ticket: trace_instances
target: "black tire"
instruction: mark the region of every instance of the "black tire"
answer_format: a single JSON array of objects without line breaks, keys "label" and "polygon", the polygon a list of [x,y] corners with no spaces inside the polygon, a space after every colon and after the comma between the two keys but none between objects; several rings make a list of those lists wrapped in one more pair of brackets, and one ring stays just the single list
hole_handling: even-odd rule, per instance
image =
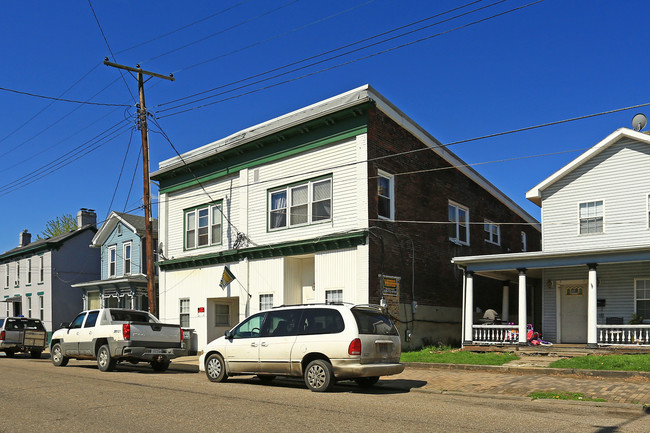
[{"label": "black tire", "polygon": [[6,357],[11,358],[13,358],[15,354],[15,351],[11,349],[7,349],[5,352]]},{"label": "black tire", "polygon": [[354,379],[355,381],[360,387],[365,388],[369,388],[375,385],[379,380],[379,376],[375,376],[371,377],[362,377]]},{"label": "black tire", "polygon": [[211,354],[205,362],[205,369],[206,375],[210,381],[215,382],[221,382],[227,380],[228,376],[225,369],[225,364],[223,358],[220,354]]},{"label": "black tire", "polygon": [[31,350],[30,353],[31,357],[35,359],[40,359],[41,357],[42,351],[40,350]]},{"label": "black tire", "polygon": [[52,346],[51,353],[51,360],[54,366],[61,367],[68,365],[69,358],[63,355],[63,352],[60,344],[57,343]]},{"label": "black tire", "polygon": [[170,364],[170,361],[151,361],[151,365],[152,369],[156,372],[163,372],[167,370]]},{"label": "black tire", "polygon": [[104,345],[99,348],[97,355],[97,364],[100,371],[105,372],[109,372],[114,370],[117,362],[114,358],[111,357],[110,350],[108,345]]},{"label": "black tire", "polygon": [[257,376],[259,380],[263,382],[264,383],[269,383],[273,381],[276,377],[275,375],[262,374],[258,374]]},{"label": "black tire", "polygon": [[335,382],[331,365],[327,360],[318,359],[309,363],[304,374],[304,380],[309,389],[314,392],[326,392],[333,386]]}]

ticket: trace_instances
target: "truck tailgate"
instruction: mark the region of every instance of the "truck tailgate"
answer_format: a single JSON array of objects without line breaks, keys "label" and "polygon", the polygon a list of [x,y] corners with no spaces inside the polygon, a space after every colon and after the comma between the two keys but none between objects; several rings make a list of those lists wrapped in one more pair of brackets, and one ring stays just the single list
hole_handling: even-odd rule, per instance
[{"label": "truck tailgate", "polygon": [[39,347],[46,347],[47,336],[46,332],[42,331],[34,330],[24,330],[24,340],[23,342],[24,346]]},{"label": "truck tailgate", "polygon": [[130,322],[130,340],[135,343],[142,346],[151,347],[181,348],[181,330],[179,325],[156,323]]}]

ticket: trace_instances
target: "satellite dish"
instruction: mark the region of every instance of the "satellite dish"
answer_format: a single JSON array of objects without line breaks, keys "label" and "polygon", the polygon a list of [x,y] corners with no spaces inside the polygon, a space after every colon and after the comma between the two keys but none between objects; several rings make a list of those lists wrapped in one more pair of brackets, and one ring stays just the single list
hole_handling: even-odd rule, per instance
[{"label": "satellite dish", "polygon": [[646,116],[642,113],[638,113],[633,117],[632,121],[633,129],[638,132],[642,130],[646,125],[647,124],[647,120]]}]

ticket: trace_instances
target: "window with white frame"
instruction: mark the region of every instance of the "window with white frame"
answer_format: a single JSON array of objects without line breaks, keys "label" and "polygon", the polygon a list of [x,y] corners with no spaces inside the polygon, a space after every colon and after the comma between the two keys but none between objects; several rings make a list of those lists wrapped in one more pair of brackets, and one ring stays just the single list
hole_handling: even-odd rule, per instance
[{"label": "window with white frame", "polygon": [[20,284],[20,263],[18,260],[16,263],[16,278],[15,285],[17,288]]},{"label": "window with white frame", "polygon": [[526,232],[522,231],[521,232],[522,251],[522,252],[526,252],[527,250],[527,236]]},{"label": "window with white frame", "polygon": [[484,225],[484,230],[486,233],[486,241],[493,244],[500,245],[500,226],[492,221],[485,220]]},{"label": "window with white frame", "polygon": [[603,233],[603,201],[594,201],[590,202],[579,203],[579,233],[582,234]]},{"label": "window with white frame", "polygon": [[181,327],[186,328],[190,326],[190,298],[179,299],[179,319]]},{"label": "window with white frame", "polygon": [[272,308],[273,306],[273,294],[260,294],[259,299],[259,307],[260,311],[266,310]]},{"label": "window with white frame", "polygon": [[451,223],[450,226],[450,241],[464,245],[470,245],[469,216],[469,212],[468,208],[452,202],[449,202],[448,207],[448,218]]},{"label": "window with white frame", "polygon": [[336,289],[334,290],[326,290],[325,293],[325,299],[326,303],[342,303],[343,301],[343,290],[341,289]]},{"label": "window with white frame", "polygon": [[30,257],[27,261],[27,284],[31,284],[32,280],[32,261]]},{"label": "window with white frame", "polygon": [[127,275],[131,274],[131,262],[132,246],[132,242],[128,242],[123,244],[123,275]]},{"label": "window with white frame", "polygon": [[108,249],[108,277],[112,277],[116,276],[116,246],[110,246]]},{"label": "window with white frame", "polygon": [[647,199],[647,205],[646,212],[648,219],[647,224],[648,222],[647,227],[650,228],[650,194],[648,194]]},{"label": "window with white frame", "polygon": [[10,283],[10,277],[9,264],[6,264],[5,267],[5,288],[8,288]]},{"label": "window with white frame", "polygon": [[394,219],[394,177],[388,173],[378,170],[378,216],[381,218]]},{"label": "window with white frame", "polygon": [[215,326],[219,327],[224,326],[230,326],[230,304],[215,304]]},{"label": "window with white frame", "polygon": [[214,245],[218,245],[222,243],[222,222],[223,218],[222,209],[222,202],[206,205],[191,209],[185,211],[185,249],[192,249]]},{"label": "window with white frame", "polygon": [[635,282],[635,311],[637,315],[646,318],[650,318],[650,279],[636,279]]},{"label": "window with white frame", "polygon": [[42,322],[44,319],[44,297],[43,295],[39,295],[39,318]]},{"label": "window with white frame", "polygon": [[332,217],[332,178],[321,178],[269,190],[269,229],[272,230],[329,221]]},{"label": "window with white frame", "polygon": [[44,280],[44,256],[42,255],[40,256],[39,257],[39,281],[41,284]]},{"label": "window with white frame", "polygon": [[27,296],[28,310],[28,315],[27,317],[31,318],[32,316],[32,298],[31,296]]}]

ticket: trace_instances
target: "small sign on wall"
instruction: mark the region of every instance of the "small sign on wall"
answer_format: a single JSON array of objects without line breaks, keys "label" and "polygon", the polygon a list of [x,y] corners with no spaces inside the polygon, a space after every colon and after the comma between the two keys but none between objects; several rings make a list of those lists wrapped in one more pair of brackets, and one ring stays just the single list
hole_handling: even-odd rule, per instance
[{"label": "small sign on wall", "polygon": [[399,320],[399,290],[401,277],[379,275],[381,290],[381,294],[386,303],[386,308],[389,314]]},{"label": "small sign on wall", "polygon": [[566,296],[582,296],[583,294],[583,288],[581,287],[567,287],[566,290]]}]

